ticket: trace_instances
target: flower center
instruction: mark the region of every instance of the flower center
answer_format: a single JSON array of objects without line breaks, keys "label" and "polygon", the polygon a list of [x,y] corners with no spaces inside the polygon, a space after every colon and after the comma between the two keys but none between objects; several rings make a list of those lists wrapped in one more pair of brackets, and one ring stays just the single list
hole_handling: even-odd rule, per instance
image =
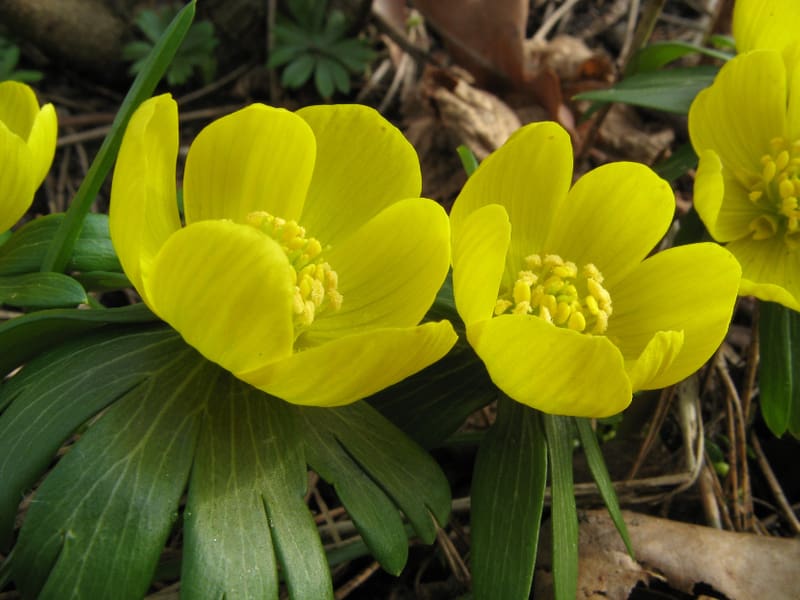
[{"label": "flower center", "polygon": [[798,197],[800,197],[800,140],[789,143],[785,138],[775,138],[770,142],[771,152],[761,157],[762,173],[756,176],[750,186],[749,199],[764,212],[750,222],[749,226],[754,240],[768,239],[782,232],[785,243],[792,251],[800,246],[800,211],[798,207]]},{"label": "flower center", "polygon": [[326,311],[337,311],[341,306],[344,298],[338,290],[338,275],[322,257],[323,247],[316,238],[307,236],[306,230],[295,221],[282,219],[260,210],[247,215],[246,223],[265,233],[279,244],[285,253],[295,273],[295,290],[293,300],[294,323],[296,335],[312,324],[315,318]]},{"label": "flower center", "polygon": [[495,316],[503,314],[533,314],[553,324],[588,334],[603,334],[608,326],[608,320],[612,313],[611,294],[602,286],[603,276],[594,264],[588,263],[579,270],[575,263],[563,260],[560,256],[532,254],[524,259],[526,269],[519,272],[513,286],[498,297],[494,312]]}]

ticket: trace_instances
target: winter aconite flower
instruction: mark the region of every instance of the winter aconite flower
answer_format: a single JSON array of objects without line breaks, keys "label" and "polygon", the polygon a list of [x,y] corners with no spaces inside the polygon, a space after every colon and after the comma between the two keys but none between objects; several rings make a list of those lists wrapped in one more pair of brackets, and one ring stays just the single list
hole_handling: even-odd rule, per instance
[{"label": "winter aconite flower", "polygon": [[0,233],[6,231],[23,216],[31,204],[36,190],[44,179],[51,165],[54,156],[57,134],[57,115],[51,103],[40,107],[32,88],[24,84],[12,81],[0,82],[0,158],[2,166],[0,170]]},{"label": "winter aconite flower", "polygon": [[466,325],[468,340],[486,366],[495,384],[514,400],[552,414],[600,417],[616,413],[628,406],[633,391],[667,386],[691,374],[710,357],[726,334],[736,295],[741,270],[729,252],[714,244],[697,244],[670,249],[644,259],[670,226],[675,202],[669,185],[642,164],[612,163],[587,173],[570,189],[573,165],[569,136],[555,123],[538,123],[523,127],[481,165],[464,186],[452,209],[454,291],[457,308]]},{"label": "winter aconite flower", "polygon": [[406,139],[376,112],[363,106],[316,106],[293,112],[256,104],[213,122],[198,135],[189,149],[183,180],[184,227],[181,223],[176,200],[176,161],[178,154],[178,119],[176,103],[166,94],[145,102],[133,116],[125,134],[114,175],[110,214],[111,237],[125,271],[147,305],[202,354],[254,386],[293,403],[332,406],[355,401],[398,381],[440,359],[456,341],[450,322],[418,324],[432,303],[449,267],[449,228],[446,214],[435,202],[419,198],[421,184],[418,158]]},{"label": "winter aconite flower", "polygon": [[800,134],[800,77],[794,68],[787,67],[786,53],[771,49],[760,49],[741,54],[724,65],[712,85],[698,94],[689,111],[689,133],[699,161],[694,190],[695,208],[714,239],[726,244],[742,265],[741,293],[780,303],[794,310],[800,310]]},{"label": "winter aconite flower", "polygon": [[733,21],[733,34],[737,49],[741,53],[755,49],[772,49],[784,51],[800,39],[800,31],[797,26],[800,21],[800,3],[796,0],[736,0],[734,8]]}]

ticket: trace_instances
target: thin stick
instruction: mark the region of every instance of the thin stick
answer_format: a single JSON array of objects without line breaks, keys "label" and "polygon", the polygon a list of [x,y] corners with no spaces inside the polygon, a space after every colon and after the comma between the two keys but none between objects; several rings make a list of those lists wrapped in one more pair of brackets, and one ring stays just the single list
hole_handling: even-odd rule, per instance
[{"label": "thin stick", "polygon": [[782,513],[795,535],[800,534],[800,524],[780,485],[762,449],[757,436],[754,433],[751,437],[751,445],[755,453],[758,464],[775,498]]},{"label": "thin stick", "polygon": [[559,21],[579,0],[568,0],[551,13],[547,19],[541,25],[532,38],[533,42],[542,42],[546,40],[547,36]]},{"label": "thin stick", "polygon": [[380,567],[379,562],[375,561],[353,578],[349,580],[335,591],[335,600],[341,600],[347,597],[357,588],[370,578]]}]

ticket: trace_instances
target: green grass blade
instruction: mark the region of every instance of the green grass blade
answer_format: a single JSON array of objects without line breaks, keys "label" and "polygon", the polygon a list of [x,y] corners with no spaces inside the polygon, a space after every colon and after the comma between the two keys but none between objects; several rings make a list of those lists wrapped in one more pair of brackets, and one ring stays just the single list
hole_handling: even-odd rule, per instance
[{"label": "green grass blade", "polygon": [[553,569],[555,600],[575,600],[577,589],[578,561],[578,528],[577,513],[574,494],[572,453],[573,449],[573,434],[570,418],[543,414],[544,425],[551,466],[552,511],[551,519],[553,536]]},{"label": "green grass blade", "polygon": [[472,516],[471,520],[473,592],[476,600],[523,600],[529,597],[537,550],[544,499],[547,468],[547,451],[538,412],[503,396],[499,399],[497,420],[481,444],[475,466],[472,487]]},{"label": "green grass blade", "polygon": [[576,418],[575,420],[578,432],[590,470],[611,517],[624,543],[629,554],[634,558],[634,553],[626,525],[623,519],[619,503],[600,448],[595,434],[588,418]]},{"label": "green grass blade", "polygon": [[41,271],[63,272],[68,262],[81,229],[82,223],[114,162],[128,121],[141,102],[151,96],[157,84],[169,66],[190,26],[194,17],[196,0],[191,0],[175,17],[148,57],[126,96],[98,153],[93,161],[51,243],[41,265]]}]

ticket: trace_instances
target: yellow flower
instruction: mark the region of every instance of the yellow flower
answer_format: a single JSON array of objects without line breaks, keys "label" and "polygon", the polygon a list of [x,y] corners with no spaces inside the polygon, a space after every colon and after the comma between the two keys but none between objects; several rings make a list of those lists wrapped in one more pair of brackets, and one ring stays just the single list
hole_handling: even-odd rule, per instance
[{"label": "yellow flower", "polygon": [[697,96],[689,111],[689,131],[692,143],[700,159],[694,187],[694,202],[698,213],[715,240],[725,243],[741,264],[743,273],[740,293],[780,303],[794,310],[800,309],[800,166],[800,76],[795,76],[793,85],[789,83],[783,54],[773,48],[742,53],[724,65],[713,84]]},{"label": "yellow flower", "polygon": [[570,138],[557,123],[531,124],[519,130],[472,175],[454,204],[451,216],[453,243],[453,277],[456,306],[465,323],[469,341],[486,366],[495,384],[514,400],[549,413],[600,418],[617,413],[629,404],[632,392],[671,385],[695,371],[711,356],[727,332],[741,272],[734,258],[725,249],[710,243],[676,247],[644,259],[670,226],[675,202],[669,185],[642,164],[612,163],[587,173],[570,189],[573,165]]},{"label": "yellow flower", "polygon": [[800,3],[796,0],[736,0],[733,17],[733,35],[736,42],[737,50],[741,53],[755,49],[773,49],[782,51],[800,38],[800,32],[797,27],[800,22]]},{"label": "yellow flower", "polygon": [[440,359],[457,339],[449,321],[417,326],[434,299],[449,267],[449,223],[445,213],[435,202],[420,198],[421,181],[417,155],[401,133],[370,108],[353,105],[307,107],[296,113],[255,104],[213,122],[198,135],[189,149],[182,183],[186,226],[181,226],[176,199],[176,162],[179,146],[177,105],[168,94],[147,100],[132,117],[123,140],[113,178],[110,217],[111,237],[125,271],[147,305],[206,357],[261,390],[296,404],[335,406],[358,400],[398,381]]},{"label": "yellow flower", "polygon": [[2,165],[0,172],[0,233],[6,231],[24,215],[33,200],[34,194],[49,170],[54,156],[57,134],[57,116],[51,103],[40,108],[33,90],[25,84],[12,81],[0,82],[0,158]]}]

